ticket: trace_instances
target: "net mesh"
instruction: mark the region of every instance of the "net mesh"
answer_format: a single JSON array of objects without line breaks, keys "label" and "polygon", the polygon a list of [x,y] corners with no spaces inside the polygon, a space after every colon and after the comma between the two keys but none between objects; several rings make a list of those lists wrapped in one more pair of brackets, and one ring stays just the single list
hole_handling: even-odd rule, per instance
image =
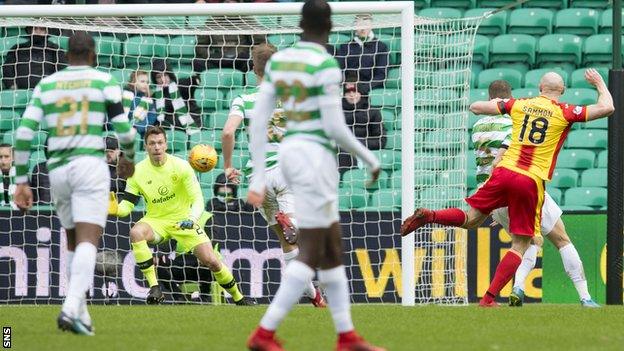
[{"label": "net mesh", "polygon": [[[339,199],[344,235],[345,258],[353,302],[400,302],[401,278],[398,231],[401,221],[401,148],[413,147],[416,155],[415,164],[416,204],[430,207],[461,206],[466,190],[467,103],[471,76],[472,45],[479,19],[449,20],[415,18],[415,145],[403,145],[401,138],[401,120],[403,115],[401,99],[401,15],[372,15],[372,22],[362,25],[354,15],[333,15],[334,28],[329,41],[330,48],[345,65],[345,108],[346,120],[358,138],[377,154],[384,168],[379,183],[368,185],[362,163],[342,152],[338,154],[341,176]],[[80,17],[0,18],[0,61],[3,65],[0,95],[0,132],[3,142],[12,144],[15,129],[38,79],[64,67],[68,38],[74,30],[88,30],[96,40],[97,69],[111,73],[126,88],[133,72],[140,69],[149,73],[152,93],[159,89],[154,73],[157,59],[162,59],[177,81],[179,95],[165,96],[164,119],[157,122],[166,126],[170,153],[184,159],[195,144],[210,143],[221,153],[221,137],[232,99],[257,85],[250,56],[252,46],[266,41],[282,49],[298,41],[299,16],[282,16]],[[59,303],[66,292],[65,253],[66,238],[50,203],[49,189],[44,168],[46,133],[40,130],[33,141],[29,168],[36,201],[35,208],[23,216],[12,203],[5,204],[0,219],[0,303]],[[224,205],[215,194],[215,182],[223,170],[223,157],[212,172],[198,174],[207,208],[216,214],[206,228],[228,266],[232,268],[244,294],[267,303],[278,289],[283,262],[279,243],[260,215],[237,200]],[[416,297],[418,303],[466,303],[466,232],[441,228],[427,228],[416,233]],[[147,288],[130,250],[128,231],[144,213],[141,202],[129,218],[109,218],[98,256],[95,281],[91,293],[92,301],[107,303],[144,303]],[[192,255],[177,255],[172,242],[155,247],[158,277],[169,301],[223,302],[223,292]],[[241,127],[236,134],[233,166],[241,170],[248,159],[247,135]],[[31,27],[45,27],[48,39],[39,44],[31,44]],[[360,42],[354,41],[354,31],[370,26],[374,35]],[[354,105],[347,98],[349,82],[362,97]],[[245,199],[248,184],[245,179],[238,189],[238,199]],[[137,160],[145,157],[141,139],[136,139]],[[16,45],[20,47],[14,61],[12,57]],[[187,114],[194,122],[182,122]]]}]

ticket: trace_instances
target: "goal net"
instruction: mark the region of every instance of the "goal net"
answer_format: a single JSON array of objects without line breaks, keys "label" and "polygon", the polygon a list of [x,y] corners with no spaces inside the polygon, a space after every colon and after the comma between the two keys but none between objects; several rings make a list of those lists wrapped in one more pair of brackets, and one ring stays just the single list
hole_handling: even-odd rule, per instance
[{"label": "goal net", "polygon": [[[479,19],[445,20],[413,17],[413,10],[402,3],[334,3],[333,29],[327,46],[344,68],[345,77],[343,105],[347,122],[358,138],[378,155],[383,169],[379,182],[367,185],[367,172],[360,161],[338,151],[341,177],[339,196],[346,264],[353,302],[466,303],[466,232],[439,227],[424,229],[402,241],[399,234],[400,220],[412,212],[415,204],[432,207],[461,206],[466,192],[466,176],[467,112],[473,40]],[[2,67],[2,86],[0,90],[0,141],[12,145],[15,130],[37,80],[64,67],[68,38],[74,31],[88,31],[96,41],[97,69],[113,74],[131,105],[128,115],[139,128],[147,122],[166,126],[169,152],[184,159],[195,144],[213,144],[220,156],[216,169],[198,175],[207,207],[215,215],[205,228],[226,263],[233,271],[244,294],[261,302],[269,302],[279,285],[283,259],[279,243],[260,214],[244,204],[248,183],[246,179],[236,189],[221,183],[223,170],[222,135],[233,98],[254,89],[259,79],[253,72],[252,46],[267,42],[282,50],[299,40],[299,4],[244,4],[215,6],[177,5],[122,6],[112,5],[47,7],[46,13],[32,14],[32,9],[20,13],[0,14],[0,63]],[[29,166],[36,207],[22,215],[12,203],[12,169],[6,174],[0,214],[0,303],[61,303],[66,291],[66,240],[51,203],[45,167],[46,132],[36,132]],[[95,303],[143,303],[148,289],[130,251],[129,228],[145,214],[141,202],[129,218],[109,218],[99,250],[95,280],[89,296]],[[192,255],[176,252],[175,241],[154,247],[158,278],[169,302],[224,302],[224,293]],[[242,124],[236,133],[232,166],[242,170],[249,157],[247,134]],[[141,93],[134,81],[142,72],[147,76],[149,92]],[[141,138],[136,138],[137,161],[146,157]]]}]

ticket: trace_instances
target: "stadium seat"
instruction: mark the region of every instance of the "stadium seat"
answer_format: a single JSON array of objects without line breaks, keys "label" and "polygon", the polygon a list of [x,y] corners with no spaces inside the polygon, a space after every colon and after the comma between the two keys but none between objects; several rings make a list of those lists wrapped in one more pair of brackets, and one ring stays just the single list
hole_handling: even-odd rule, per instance
[{"label": "stadium seat", "polygon": [[[588,83],[585,79],[584,75],[587,68],[581,68],[572,72],[570,81],[570,87],[575,88],[589,88],[594,89],[594,87]],[[601,74],[601,75],[608,85],[608,69],[603,67],[599,67],[595,69]]]},{"label": "stadium seat", "polygon": [[213,146],[217,151],[222,149],[221,137],[222,131],[220,130],[202,130],[198,133],[192,134],[189,138],[191,148],[198,144],[208,144]]},{"label": "stadium seat", "polygon": [[225,99],[224,104],[226,109],[228,109],[231,107],[231,103],[234,99],[240,95],[244,94],[248,91],[244,88],[233,88],[231,89],[221,89],[222,92],[225,92]]},{"label": "stadium seat", "polygon": [[520,88],[522,87],[522,73],[516,70],[508,68],[495,68],[489,69],[483,71],[479,74],[477,87],[483,89],[487,89],[492,81],[503,79],[507,81],[513,89]]},{"label": "stadium seat", "polygon": [[588,129],[608,129],[609,118],[600,118],[595,120],[588,122],[582,124],[582,127]]},{"label": "stadium seat", "polygon": [[[342,44],[347,43],[351,40],[351,37],[348,35],[340,33],[333,33],[329,35],[328,44],[334,46],[338,46]],[[395,28],[390,28],[393,29]]]},{"label": "stadium seat", "polygon": [[167,55],[167,41],[164,37],[145,35],[133,36],[128,38],[124,43],[124,63],[126,68],[135,68],[141,66],[150,66],[153,59],[158,57],[164,59]]},{"label": "stadium seat", "polygon": [[2,63],[5,58],[6,53],[11,50],[12,47],[18,43],[20,43],[25,42],[27,37],[5,37],[7,38],[2,38],[0,41],[0,63]]},{"label": "stadium seat", "polygon": [[606,150],[599,152],[597,159],[597,167],[600,168],[604,168],[608,167],[608,151]]},{"label": "stadium seat", "polygon": [[341,187],[338,194],[339,198],[339,205],[340,209],[345,209],[360,208],[366,206],[367,195],[365,190],[361,188],[348,187],[344,188]]},{"label": "stadium seat", "polygon": [[371,194],[371,200],[367,207],[376,208],[381,211],[390,211],[400,209],[401,205],[402,194],[400,190],[382,189]]},{"label": "stadium seat", "polygon": [[415,97],[414,103],[416,107],[428,107],[443,108],[454,102],[459,102],[459,98],[457,90],[447,89],[424,89],[415,91],[414,97]]},{"label": "stadium seat", "polygon": [[414,0],[413,2],[416,10],[421,9],[426,7],[430,7],[430,0]]},{"label": "stadium seat", "polygon": [[224,105],[225,100],[222,94],[218,89],[208,88],[198,88],[195,92],[194,97],[198,104],[202,109],[204,113],[208,110],[212,111],[221,109]]},{"label": "stadium seat", "polygon": [[556,168],[553,173],[551,181],[549,185],[559,188],[569,188],[576,187],[578,183],[579,174],[576,170],[572,169],[560,168]]},{"label": "stadium seat", "polygon": [[530,71],[525,74],[524,79],[524,88],[539,88],[539,83],[542,77],[547,73],[553,71],[557,73],[562,76],[565,85],[567,86],[569,80],[567,72],[559,68],[554,67],[552,68],[547,68],[535,69]]},{"label": "stadium seat", "polygon": [[[231,161],[232,163],[232,167],[242,171],[247,163],[250,157],[248,153],[243,153],[239,152],[242,150],[236,150],[232,155]],[[220,168],[224,168],[223,165],[224,165],[224,161],[223,157],[219,157],[218,160],[217,167]]]},{"label": "stadium seat", "polygon": [[10,89],[8,90],[0,90],[0,109],[16,110],[15,109],[21,110],[25,109],[33,92],[29,90],[16,90]]},{"label": "stadium seat", "polygon": [[477,0],[477,8],[485,7],[494,8],[499,8],[510,4],[516,2],[515,0]]},{"label": "stadium seat", "polygon": [[184,29],[186,24],[186,16],[146,16],[142,18],[142,22],[143,26],[147,28],[158,29]]},{"label": "stadium seat", "polygon": [[419,197],[417,201],[417,207],[438,208],[443,208],[461,205],[466,195],[466,191],[458,187],[435,187],[433,188],[427,188],[419,192]]},{"label": "stadium seat", "polygon": [[398,89],[378,88],[380,89],[374,89],[370,91],[369,96],[370,105],[375,107],[386,108],[393,108],[401,106],[401,91]]},{"label": "stadium seat", "polygon": [[601,129],[582,129],[580,130],[574,130],[570,132],[567,138],[567,148],[598,149],[606,149],[608,140],[608,134],[607,130]]},{"label": "stadium seat", "polygon": [[552,33],[553,17],[553,12],[547,9],[533,8],[522,8],[514,10],[510,13],[508,33],[513,34],[544,35]]},{"label": "stadium seat", "polygon": [[211,19],[211,17],[209,16],[197,16],[193,15],[195,16],[189,16],[187,19],[187,27],[194,30],[199,28],[200,27],[205,27],[201,29],[205,29],[207,20]]},{"label": "stadium seat", "polygon": [[210,123],[206,127],[209,129],[219,129],[219,130],[223,129],[228,118],[229,114],[229,110],[221,110],[214,112],[210,117]]},{"label": "stadium seat", "polygon": [[483,35],[475,35],[475,42],[473,52],[473,63],[482,64],[480,65],[486,66],[489,62],[490,48],[491,42],[489,38]]},{"label": "stadium seat", "polygon": [[16,129],[19,124],[20,114],[12,110],[4,109],[0,109],[0,132],[9,131]]},{"label": "stadium seat", "polygon": [[[168,143],[169,149],[174,152],[182,151],[187,149],[187,141],[188,137],[186,133],[182,131],[174,130],[166,130],[166,135]],[[196,133],[199,134],[201,133]]]},{"label": "stadium seat", "polygon": [[564,9],[557,12],[555,16],[554,28],[554,32],[557,33],[573,34],[581,36],[589,36],[598,33],[599,12],[593,9],[573,8],[569,9]]},{"label": "stadium seat", "polygon": [[401,128],[401,121],[397,116],[397,112],[393,109],[382,109],[381,112],[384,129],[387,131],[400,130]]},{"label": "stadium seat", "polygon": [[[479,26],[477,33],[481,35],[487,35],[492,36],[504,34],[506,33],[507,21],[508,16],[507,12],[503,11],[490,16],[491,17],[484,18]],[[484,14],[496,10],[495,8],[473,8],[475,9],[470,9],[465,12],[463,17],[467,18],[476,17],[480,17]]]},{"label": "stadium seat", "polygon": [[275,34],[267,36],[267,41],[271,44],[275,46],[279,49],[292,46],[293,44],[299,40],[299,35],[297,34]]},{"label": "stadium seat", "polygon": [[209,69],[201,73],[200,78],[203,86],[206,87],[224,89],[238,88],[242,88],[244,84],[244,73],[235,69],[220,68],[222,69]]},{"label": "stadium seat", "polygon": [[535,54],[537,42],[535,38],[529,35],[521,34],[509,34],[505,35],[500,35],[494,38],[491,45],[490,64],[495,63],[502,63],[513,62],[526,64],[528,66],[535,64]]},{"label": "stadium seat", "polygon": [[[472,189],[477,187],[476,170],[476,169],[472,164],[472,159],[468,159],[467,161],[468,167],[466,171],[466,183],[467,187]],[[473,143],[468,143],[471,144]]]},{"label": "stadium seat", "polygon": [[606,206],[607,202],[607,189],[600,187],[579,187],[568,189],[565,193],[565,206],[576,205],[584,206],[599,207]]},{"label": "stadium seat", "polygon": [[489,96],[488,89],[486,88],[484,89],[471,89],[470,92],[469,99],[469,103],[472,103],[476,101],[484,101],[489,100]]},{"label": "stadium seat", "polygon": [[372,151],[380,162],[381,164],[381,168],[384,170],[392,172],[392,171],[397,170],[401,168],[401,152],[393,150],[387,150],[378,150]]},{"label": "stadium seat", "polygon": [[595,8],[600,9],[604,8],[609,7],[611,6],[611,2],[608,0],[569,0],[570,2],[569,7],[582,8]]},{"label": "stadium seat", "polygon": [[611,34],[599,34],[597,35],[592,35],[585,40],[583,47],[583,65],[586,67],[590,67],[598,65],[606,66],[610,66],[612,62],[612,53],[613,49],[612,36]]},{"label": "stadium seat", "polygon": [[581,181],[580,185],[583,187],[607,187],[608,174],[607,173],[607,168],[595,168],[589,169],[584,171],[581,176]]},{"label": "stadium seat", "polygon": [[595,211],[595,209],[589,206],[573,205],[562,205],[560,207],[562,211],[568,213],[566,212],[593,211],[591,212]]},{"label": "stadium seat", "polygon": [[256,74],[252,71],[247,71],[249,72],[245,73],[245,87],[249,88],[252,87],[256,87],[257,85],[257,78]]},{"label": "stadium seat", "polygon": [[401,149],[402,145],[401,144],[401,131],[390,131],[386,133],[386,142],[385,149],[391,150],[400,149]]},{"label": "stadium seat", "polygon": [[555,10],[568,7],[568,0],[529,0],[523,4],[524,7],[531,8],[546,8],[554,10]]},{"label": "stadium seat", "polygon": [[111,70],[107,72],[112,75],[116,79],[118,83],[125,87],[129,81],[130,79],[131,72],[134,70],[130,69],[111,69]]},{"label": "stadium seat", "polygon": [[184,64],[188,65],[192,64],[192,61],[195,56],[195,47],[197,43],[197,36],[190,36],[181,36],[173,37],[169,42],[168,56],[169,60],[175,64],[180,65]]},{"label": "stadium seat", "polygon": [[539,90],[536,88],[526,88],[522,89],[516,89],[512,90],[512,96],[515,98],[528,98],[532,97],[539,96]]},{"label": "stadium seat", "polygon": [[587,105],[591,104],[596,103],[598,96],[597,91],[593,89],[581,88],[571,88],[566,90],[559,100],[560,102],[564,102],[577,105]]},{"label": "stadium seat", "polygon": [[121,62],[122,52],[122,44],[120,40],[114,37],[108,36],[96,36],[94,38],[96,46],[97,60],[97,66],[119,67]]},{"label": "stadium seat", "polygon": [[384,86],[387,88],[396,89],[400,89],[401,85],[401,72],[400,68],[390,68],[392,69],[388,69],[385,82],[384,81]]},{"label": "stadium seat", "polygon": [[554,34],[550,35],[546,35],[540,38],[538,45],[536,61],[538,65],[543,66],[544,64],[551,63],[557,65],[564,62],[573,64],[577,66],[581,64],[582,50],[582,39],[578,36],[570,34]]},{"label": "stadium seat", "polygon": [[435,18],[439,18],[458,19],[462,17],[462,12],[458,9],[453,8],[437,7],[432,7],[423,9],[418,12],[418,16],[422,17]]},{"label": "stadium seat", "polygon": [[65,51],[68,49],[68,45],[69,39],[67,36],[53,35],[49,35],[48,38],[49,41],[57,46],[61,49]]},{"label": "stadium seat", "polygon": [[580,149],[576,150],[569,150],[565,149],[561,150],[558,156],[557,166],[563,168],[580,169],[584,169],[593,168],[596,155],[593,151]]},{"label": "stadium seat", "polygon": [[[600,17],[599,28],[599,32],[605,34],[611,34],[613,29],[613,9],[609,8],[604,11]],[[622,21],[624,24],[624,11],[622,11],[622,15],[623,21]]]},{"label": "stadium seat", "polygon": [[547,186],[546,191],[557,204],[561,204],[562,202],[562,198],[563,192],[559,188],[553,187],[548,187]]},{"label": "stadium seat", "polygon": [[461,87],[466,83],[467,77],[467,72],[463,71],[459,71],[452,69],[442,69],[437,71],[432,77],[431,83],[434,87],[443,88],[457,88]]},{"label": "stadium seat", "polygon": [[428,132],[425,136],[423,145],[424,149],[429,150],[435,150],[442,149],[446,150],[451,149],[459,149],[462,144],[466,142],[462,130],[456,129],[450,130],[435,130]]},{"label": "stadium seat", "polygon": [[377,182],[368,185],[369,179],[369,175],[367,170],[363,169],[352,169],[345,172],[342,177],[342,187],[352,187],[373,190],[386,188],[388,184],[389,177],[387,172],[382,171]]}]

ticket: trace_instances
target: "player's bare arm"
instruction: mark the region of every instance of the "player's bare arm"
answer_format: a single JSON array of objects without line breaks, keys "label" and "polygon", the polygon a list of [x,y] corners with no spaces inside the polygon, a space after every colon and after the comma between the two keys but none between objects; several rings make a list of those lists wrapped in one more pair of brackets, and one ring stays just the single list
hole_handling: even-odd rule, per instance
[{"label": "player's bare arm", "polygon": [[611,115],[614,111],[613,99],[601,75],[594,69],[590,68],[585,71],[585,77],[586,81],[595,87],[599,94],[597,103],[587,106],[587,121],[593,120]]},{"label": "player's bare arm", "polygon": [[469,108],[472,113],[479,115],[497,115],[501,114],[497,104],[503,100],[499,99],[493,99],[488,101],[477,101],[471,104]]},{"label": "player's bare arm", "polygon": [[225,174],[227,179],[235,184],[239,184],[240,171],[232,167],[232,157],[235,141],[235,134],[243,120],[242,116],[230,114],[223,129],[222,138],[222,148],[224,164]]}]

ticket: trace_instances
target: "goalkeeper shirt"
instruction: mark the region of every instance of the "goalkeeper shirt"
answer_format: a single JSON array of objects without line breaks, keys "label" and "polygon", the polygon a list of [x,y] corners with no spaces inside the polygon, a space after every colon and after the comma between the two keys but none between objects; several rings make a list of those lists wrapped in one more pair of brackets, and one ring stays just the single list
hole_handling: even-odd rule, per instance
[{"label": "goalkeeper shirt", "polygon": [[477,183],[480,185],[488,179],[492,172],[493,162],[502,148],[506,148],[511,144],[512,121],[508,116],[488,116],[480,119],[475,123],[472,129],[472,140],[475,152],[476,170],[476,175]]},{"label": "goalkeeper shirt", "polygon": [[107,115],[118,136],[121,145],[127,157],[132,160],[134,153],[133,147],[135,131],[131,126],[121,104],[122,94],[119,84],[111,75],[88,66],[71,66],[43,79],[36,86],[16,132],[15,153],[16,183],[27,183],[28,163],[30,155],[30,145],[35,133],[41,128],[47,132],[47,164],[49,171],[62,166],[80,156],[94,156],[104,158],[104,127]]},{"label": "goalkeeper shirt", "polygon": [[[143,197],[146,205],[146,217],[151,218],[178,221],[189,219],[197,222],[204,212],[204,202],[201,188],[193,170],[186,160],[167,154],[165,163],[160,166],[154,166],[148,157],[136,164],[134,175],[127,179],[124,198],[138,200],[138,197]],[[117,216],[124,217],[130,213],[136,202],[124,200],[119,205]]]}]

